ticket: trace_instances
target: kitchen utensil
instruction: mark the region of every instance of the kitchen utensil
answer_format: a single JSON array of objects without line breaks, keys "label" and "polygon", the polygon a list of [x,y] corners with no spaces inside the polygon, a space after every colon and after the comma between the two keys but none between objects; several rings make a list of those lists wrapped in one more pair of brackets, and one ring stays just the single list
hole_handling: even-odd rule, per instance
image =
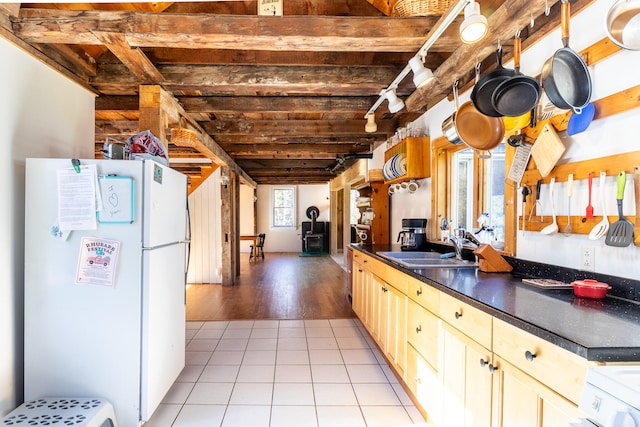
[{"label": "kitchen utensil", "polygon": [[605,298],[608,290],[612,289],[612,287],[606,283],[600,282],[596,280],[590,279],[586,279],[582,280],[577,280],[572,283],[575,296],[596,299],[601,299]]},{"label": "kitchen utensil", "polygon": [[586,218],[593,218],[594,216],[594,208],[591,203],[592,197],[592,187],[593,173],[589,171],[588,178],[588,204],[586,208]]},{"label": "kitchen utensil", "polygon": [[592,84],[588,68],[580,55],[569,47],[570,31],[569,27],[570,13],[570,4],[568,0],[562,0],[561,13],[561,29],[563,48],[557,50],[555,54],[544,63],[541,75],[542,84],[545,92],[551,102],[559,108],[572,109],[577,113],[589,103],[592,90]]},{"label": "kitchen utensil", "polygon": [[640,50],[640,1],[636,0],[618,0],[612,5],[607,14],[606,19],[606,29],[607,35],[614,43],[623,48],[631,50]]},{"label": "kitchen utensil", "polygon": [[567,185],[568,203],[568,207],[567,224],[561,229],[562,233],[567,234],[567,235],[572,233],[573,231],[571,224],[571,218],[570,211],[571,201],[573,182],[573,174],[569,174],[568,177]]},{"label": "kitchen utensil", "polygon": [[603,218],[600,222],[595,225],[590,232],[588,238],[591,240],[597,240],[601,238],[606,235],[609,229],[609,223],[607,215],[605,195],[604,192],[604,180],[606,176],[605,172],[601,171],[599,179],[599,187],[601,203],[601,207]]},{"label": "kitchen utensil", "polygon": [[522,188],[522,234],[524,237],[524,233],[526,229],[526,221],[525,223],[526,217],[525,213],[526,207],[526,199],[529,194],[531,194],[531,192],[528,186],[524,185]]},{"label": "kitchen utensil", "polygon": [[476,109],[486,116],[495,117],[501,117],[500,113],[496,111],[492,103],[492,98],[494,90],[500,83],[514,75],[516,71],[509,69],[505,69],[502,65],[502,48],[499,43],[496,56],[497,67],[491,72],[480,78],[475,84],[470,97],[472,102]]},{"label": "kitchen utensil", "polygon": [[531,154],[542,177],[546,177],[551,171],[566,149],[551,124],[547,123],[542,129],[536,141],[531,150]]},{"label": "kitchen utensil", "polygon": [[[561,109],[556,106],[551,102],[546,94],[543,89],[540,99],[537,105],[535,113],[533,116],[537,121],[541,121],[548,120],[552,117],[558,115],[566,113],[567,109]],[[534,126],[530,126],[533,128]]]},{"label": "kitchen utensil", "polygon": [[624,190],[626,182],[626,171],[620,171],[617,180],[617,195],[616,199],[618,208],[619,219],[611,225],[604,243],[610,246],[623,247],[629,246],[633,241],[633,224],[623,216],[623,206]]},{"label": "kitchen utensil", "polygon": [[575,113],[575,112],[570,115],[567,127],[567,134],[571,136],[582,132],[586,130],[589,126],[593,120],[595,112],[595,107],[593,103],[589,102],[581,111],[579,114]]},{"label": "kitchen utensil", "polygon": [[520,64],[521,42],[518,31],[514,40],[514,48],[513,52],[514,64],[514,75],[498,84],[494,90],[492,96],[492,104],[495,110],[504,116],[520,116],[532,110],[536,105],[539,99],[541,90],[540,86],[537,80],[520,72]]},{"label": "kitchen utensil", "polygon": [[635,205],[635,213],[634,236],[634,246],[640,246],[640,166],[634,166],[634,183]]},{"label": "kitchen utensil", "polygon": [[[531,154],[532,144],[524,143],[520,137],[507,177],[519,185],[521,181],[530,158]],[[510,137],[508,141],[512,141],[512,137]],[[511,146],[511,142],[507,142],[510,144]]]},{"label": "kitchen utensil", "polygon": [[530,210],[528,222],[539,222],[544,221],[544,217],[542,215],[541,219],[534,221],[532,221],[534,210],[535,210],[537,214],[542,208],[540,200],[541,188],[542,180],[538,180],[536,184],[535,191],[535,201],[536,202],[532,203],[532,206]]},{"label": "kitchen utensil", "polygon": [[542,234],[548,235],[556,233],[558,230],[558,226],[556,220],[555,206],[553,189],[555,181],[555,178],[551,178],[549,186],[551,204],[552,218],[552,223],[543,228],[541,231]]}]

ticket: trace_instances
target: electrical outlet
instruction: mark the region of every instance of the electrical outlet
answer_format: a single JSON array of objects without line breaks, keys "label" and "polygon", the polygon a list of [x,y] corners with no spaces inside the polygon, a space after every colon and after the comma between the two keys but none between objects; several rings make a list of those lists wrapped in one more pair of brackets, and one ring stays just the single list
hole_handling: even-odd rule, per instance
[{"label": "electrical outlet", "polygon": [[581,247],[581,258],[580,269],[586,271],[595,271],[595,247]]}]

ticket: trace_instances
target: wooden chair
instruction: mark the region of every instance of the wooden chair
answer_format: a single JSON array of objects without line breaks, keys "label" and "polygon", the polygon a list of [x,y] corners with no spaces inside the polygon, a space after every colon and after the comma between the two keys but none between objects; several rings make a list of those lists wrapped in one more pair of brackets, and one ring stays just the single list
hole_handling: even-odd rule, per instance
[{"label": "wooden chair", "polygon": [[258,238],[254,249],[254,244],[250,245],[250,256],[249,261],[251,262],[255,255],[256,260],[259,256],[260,257],[264,260],[264,250],[263,252],[265,237],[265,233],[262,233],[258,235]]}]

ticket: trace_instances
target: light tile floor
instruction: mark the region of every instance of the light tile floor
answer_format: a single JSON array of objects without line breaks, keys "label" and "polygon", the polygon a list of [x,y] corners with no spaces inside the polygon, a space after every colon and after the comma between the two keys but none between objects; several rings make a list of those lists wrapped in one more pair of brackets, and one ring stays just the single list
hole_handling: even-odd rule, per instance
[{"label": "light tile floor", "polygon": [[398,382],[378,350],[370,339],[357,319],[337,319],[333,320],[272,320],[187,322],[186,367],[165,397],[162,403],[145,427],[315,427],[398,427],[427,424]]}]

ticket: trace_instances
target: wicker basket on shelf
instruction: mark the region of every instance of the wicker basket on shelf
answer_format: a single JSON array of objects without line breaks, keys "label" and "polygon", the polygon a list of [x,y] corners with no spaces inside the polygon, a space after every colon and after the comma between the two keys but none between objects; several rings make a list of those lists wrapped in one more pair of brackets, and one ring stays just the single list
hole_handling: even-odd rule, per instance
[{"label": "wicker basket on shelf", "polygon": [[393,8],[392,15],[400,17],[431,16],[429,15],[441,15],[448,10],[454,0],[397,0]]},{"label": "wicker basket on shelf", "polygon": [[177,128],[171,128],[171,143],[177,146],[186,147],[195,147],[197,140],[197,132],[193,130],[187,128],[183,126],[183,121],[186,122],[186,120],[182,117],[181,117]]}]

